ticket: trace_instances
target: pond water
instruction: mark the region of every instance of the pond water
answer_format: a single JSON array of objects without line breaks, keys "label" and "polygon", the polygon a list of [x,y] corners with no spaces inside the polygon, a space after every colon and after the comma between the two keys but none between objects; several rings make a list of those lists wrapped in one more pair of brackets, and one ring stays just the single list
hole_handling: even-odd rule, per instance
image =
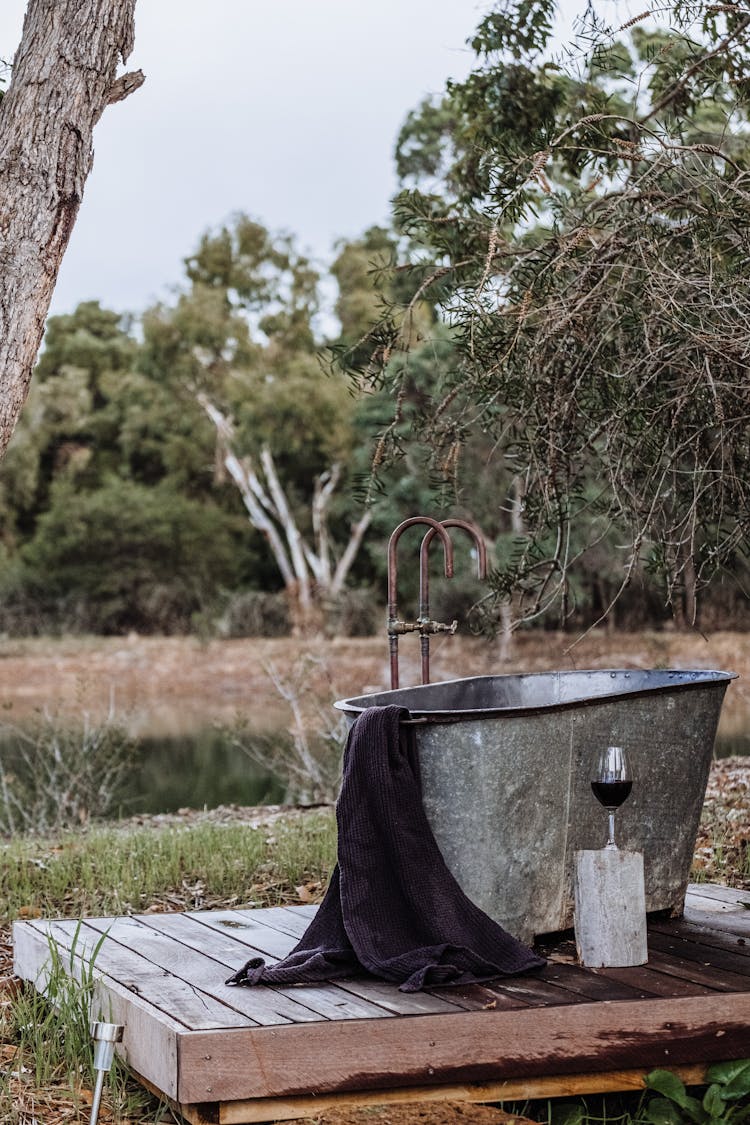
[{"label": "pond water", "polygon": [[269,770],[264,770],[229,742],[220,730],[210,729],[198,732],[192,737],[168,738],[142,738],[138,743],[132,769],[123,789],[119,809],[119,814],[174,812],[183,807],[198,808],[232,804],[249,806],[280,803],[284,799],[285,783]]},{"label": "pond water", "polygon": [[[232,743],[227,734],[216,728],[205,729],[187,737],[143,737],[131,742],[115,727],[111,735],[96,736],[108,728],[91,728],[88,740],[76,726],[20,726],[0,728],[0,832],[43,829],[51,824],[84,822],[89,815],[119,818],[140,814],[175,812],[183,808],[202,809],[232,804],[249,806],[282,803],[286,793],[285,781]],[[283,731],[255,732],[245,738],[272,761],[271,749],[290,737]]]},{"label": "pond water", "polygon": [[[167,739],[144,739],[139,744],[132,778],[124,795],[121,808],[123,815],[139,812],[171,812],[183,807],[215,807],[220,804],[252,805],[281,802],[284,796],[285,784],[271,772],[264,772],[241,752],[229,745],[220,731],[202,731],[191,738]],[[715,753],[717,757],[736,755],[750,755],[750,735],[734,735],[717,738]]]},{"label": "pond water", "polygon": [[[171,737],[143,737],[137,742],[133,759],[129,763],[125,778],[111,812],[114,817],[125,817],[137,814],[168,813],[184,808],[210,808],[231,804],[247,806],[281,803],[285,799],[286,782],[269,768],[264,769],[234,745],[220,729],[208,728],[189,736]],[[715,752],[717,758],[732,755],[750,756],[750,735],[733,731],[717,738]],[[12,738],[0,739],[0,757],[4,773],[13,773],[16,753]],[[257,736],[268,748],[290,736],[283,730],[261,732]]]}]

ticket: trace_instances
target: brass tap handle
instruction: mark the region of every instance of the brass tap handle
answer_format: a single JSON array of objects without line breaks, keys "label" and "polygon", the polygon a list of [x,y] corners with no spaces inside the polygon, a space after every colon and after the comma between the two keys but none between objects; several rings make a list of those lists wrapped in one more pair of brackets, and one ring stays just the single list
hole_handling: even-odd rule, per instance
[{"label": "brass tap handle", "polygon": [[389,636],[395,636],[417,631],[420,627],[418,623],[414,622],[408,622],[393,618],[390,618],[387,624],[387,632]]},{"label": "brass tap handle", "polygon": [[443,623],[428,619],[420,619],[417,627],[422,635],[434,635],[440,633],[447,633],[451,635],[455,634],[458,626],[458,621],[454,620],[451,624]]}]

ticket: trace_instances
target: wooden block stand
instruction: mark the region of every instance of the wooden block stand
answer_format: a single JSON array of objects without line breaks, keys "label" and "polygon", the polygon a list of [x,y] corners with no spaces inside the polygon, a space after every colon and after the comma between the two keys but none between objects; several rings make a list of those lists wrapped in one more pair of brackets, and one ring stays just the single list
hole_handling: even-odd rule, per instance
[{"label": "wooden block stand", "polygon": [[609,848],[576,852],[575,904],[575,927],[577,951],[580,962],[587,967],[621,967],[643,965],[648,959],[643,857],[641,853]]}]

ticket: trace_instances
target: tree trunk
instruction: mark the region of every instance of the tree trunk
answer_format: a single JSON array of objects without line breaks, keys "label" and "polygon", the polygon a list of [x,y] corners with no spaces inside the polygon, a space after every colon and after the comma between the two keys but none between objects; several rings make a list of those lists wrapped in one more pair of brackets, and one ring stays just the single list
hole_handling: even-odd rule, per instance
[{"label": "tree trunk", "polygon": [[[518,597],[516,593],[509,596],[509,600],[500,605],[499,657],[500,663],[509,664],[512,659],[513,640]],[[523,482],[519,476],[515,476],[511,482],[510,491],[510,521],[512,533],[520,538],[525,532],[524,505],[524,497]]]},{"label": "tree trunk", "polygon": [[678,599],[680,603],[680,611],[678,623],[678,628],[683,631],[694,630],[698,625],[698,609],[697,576],[694,556],[692,552],[692,543],[683,543],[682,548],[681,579],[680,583],[681,589],[678,590]]},{"label": "tree trunk", "polygon": [[20,44],[14,60],[11,82],[0,106],[0,457],[4,454],[25,400],[59,267],[74,225],[93,160],[92,129],[109,103],[120,100],[143,83],[141,71],[116,78],[117,65],[131,54],[134,37],[133,14],[136,0],[29,0]]}]

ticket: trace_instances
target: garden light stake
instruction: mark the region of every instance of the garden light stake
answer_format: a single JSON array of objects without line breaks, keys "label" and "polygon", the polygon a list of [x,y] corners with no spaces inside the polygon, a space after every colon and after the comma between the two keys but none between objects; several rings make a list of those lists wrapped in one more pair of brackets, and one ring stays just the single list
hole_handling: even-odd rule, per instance
[{"label": "garden light stake", "polygon": [[96,1073],[96,1077],[91,1110],[90,1125],[97,1125],[104,1079],[105,1075],[109,1072],[113,1061],[115,1043],[120,1042],[123,1036],[124,1026],[118,1024],[99,1022],[91,1022],[90,1031],[94,1044],[94,1069]]}]

